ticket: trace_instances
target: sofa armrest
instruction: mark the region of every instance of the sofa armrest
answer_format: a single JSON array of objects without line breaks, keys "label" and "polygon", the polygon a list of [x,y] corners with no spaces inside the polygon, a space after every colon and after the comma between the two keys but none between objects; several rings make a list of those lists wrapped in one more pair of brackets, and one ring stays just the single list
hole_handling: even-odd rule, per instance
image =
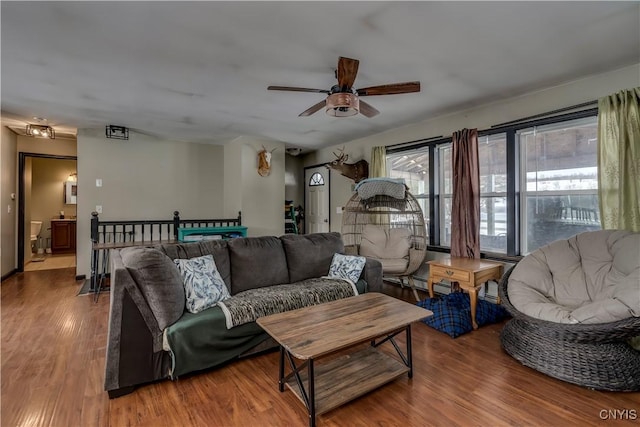
[{"label": "sofa armrest", "polygon": [[382,265],[380,261],[376,259],[372,258],[366,257],[366,263],[360,278],[366,281],[368,286],[368,292],[382,292],[383,277],[382,270]]},{"label": "sofa armrest", "polygon": [[123,263],[119,250],[111,250],[110,255],[111,278],[110,283],[110,306],[105,365],[105,390],[111,392],[120,389],[166,377],[168,373],[166,357],[162,348],[162,333],[152,312],[138,286]]}]

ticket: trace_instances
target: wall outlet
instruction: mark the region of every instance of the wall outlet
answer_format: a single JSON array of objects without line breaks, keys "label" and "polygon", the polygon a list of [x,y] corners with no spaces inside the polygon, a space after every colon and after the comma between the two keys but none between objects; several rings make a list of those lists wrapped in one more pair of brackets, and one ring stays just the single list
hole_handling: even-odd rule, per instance
[{"label": "wall outlet", "polygon": [[102,205],[96,205],[96,211],[99,215],[100,214],[103,212]]}]

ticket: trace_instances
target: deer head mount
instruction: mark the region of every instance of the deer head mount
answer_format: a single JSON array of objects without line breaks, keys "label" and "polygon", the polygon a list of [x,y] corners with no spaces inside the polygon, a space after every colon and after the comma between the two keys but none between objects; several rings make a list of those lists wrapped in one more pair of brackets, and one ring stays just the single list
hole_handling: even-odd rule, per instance
[{"label": "deer head mount", "polygon": [[271,169],[271,159],[273,151],[275,151],[277,147],[269,151],[263,145],[262,150],[258,152],[258,174],[263,177],[269,176]]},{"label": "deer head mount", "polygon": [[369,174],[368,162],[364,159],[354,163],[348,164],[347,161],[349,156],[344,153],[344,147],[339,150],[340,154],[333,153],[336,159],[325,165],[326,167],[340,171],[341,175],[351,179],[356,183],[357,183],[364,179],[368,178]]}]

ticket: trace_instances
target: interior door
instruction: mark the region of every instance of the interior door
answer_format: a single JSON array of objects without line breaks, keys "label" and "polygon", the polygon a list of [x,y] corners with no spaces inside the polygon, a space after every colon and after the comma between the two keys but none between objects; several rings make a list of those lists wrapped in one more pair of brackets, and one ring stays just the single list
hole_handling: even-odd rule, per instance
[{"label": "interior door", "polygon": [[310,233],[329,232],[329,185],[330,171],[323,166],[316,167],[305,169],[305,232]]}]

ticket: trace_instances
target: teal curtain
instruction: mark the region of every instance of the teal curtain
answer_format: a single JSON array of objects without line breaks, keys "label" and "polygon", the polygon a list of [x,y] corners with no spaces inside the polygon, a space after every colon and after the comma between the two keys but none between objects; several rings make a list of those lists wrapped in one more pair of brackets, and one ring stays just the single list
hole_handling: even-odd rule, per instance
[{"label": "teal curtain", "polygon": [[382,146],[377,146],[372,148],[371,157],[370,177],[386,177],[386,147]]},{"label": "teal curtain", "polygon": [[600,216],[603,229],[622,229],[634,231],[640,231],[640,120],[639,111],[640,87],[624,90],[600,99],[598,103],[598,176]]}]

